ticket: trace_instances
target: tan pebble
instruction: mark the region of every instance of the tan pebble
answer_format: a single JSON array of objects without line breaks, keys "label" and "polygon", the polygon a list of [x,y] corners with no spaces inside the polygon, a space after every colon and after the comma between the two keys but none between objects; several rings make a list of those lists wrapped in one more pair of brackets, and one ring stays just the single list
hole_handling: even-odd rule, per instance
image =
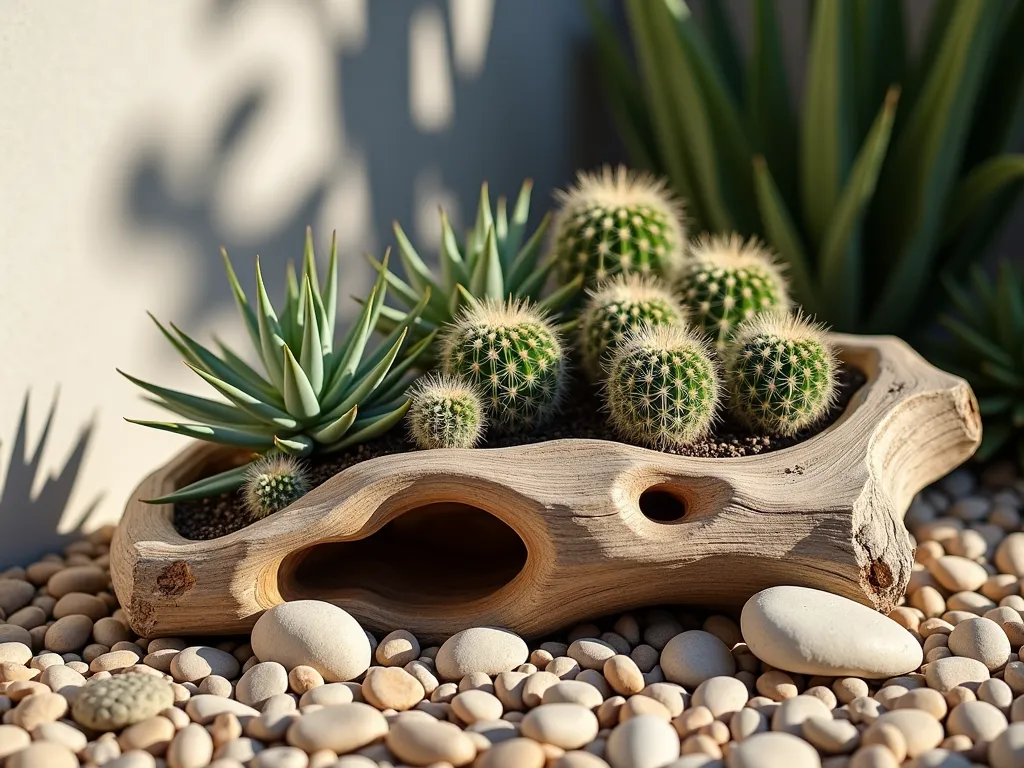
[{"label": "tan pebble", "polygon": [[40,741],[32,744],[23,750],[8,757],[5,764],[6,768],[78,768],[79,762],[74,753],[64,746],[60,744],[44,741]]},{"label": "tan pebble", "polygon": [[[291,694],[282,694],[270,698],[262,705],[261,714],[277,714],[291,712],[295,712],[299,706],[295,696]],[[340,703],[348,703],[346,702],[337,702]]]},{"label": "tan pebble", "polygon": [[295,719],[287,730],[287,741],[289,745],[298,747],[309,753],[321,749],[329,749],[338,754],[352,752],[377,741],[388,733],[388,723],[382,714],[369,705],[353,702],[324,708]]},{"label": "tan pebble", "polygon": [[158,651],[147,654],[143,659],[144,664],[165,674],[169,674],[172,661],[179,651],[172,649],[163,649]]},{"label": "tan pebble", "polygon": [[339,758],[333,768],[378,768],[378,762],[368,757],[361,755],[347,755]]},{"label": "tan pebble", "polygon": [[756,688],[759,693],[775,701],[781,701],[795,697],[799,692],[792,677],[785,673],[777,670],[772,670],[761,675],[756,682]]},{"label": "tan pebble", "polygon": [[469,737],[453,724],[427,719],[403,719],[393,724],[386,736],[385,741],[388,748],[399,759],[415,765],[425,766],[437,762],[444,762],[454,766],[463,766],[472,762],[476,754],[476,747]]},{"label": "tan pebble", "polygon": [[457,685],[453,683],[443,683],[430,695],[430,701],[434,703],[449,703],[459,691]]},{"label": "tan pebble", "polygon": [[109,615],[108,607],[102,600],[94,595],[83,593],[74,592],[65,595],[56,601],[52,610],[53,618],[58,619],[68,615],[80,614],[89,616],[92,620],[96,621]]},{"label": "tan pebble", "polygon": [[8,662],[20,665],[26,665],[32,657],[32,651],[29,645],[19,642],[2,642],[0,645],[0,662]]},{"label": "tan pebble", "polygon": [[37,741],[46,741],[61,744],[74,753],[80,753],[86,746],[89,740],[82,731],[64,722],[45,722],[38,725],[32,730],[32,738]]},{"label": "tan pebble", "polygon": [[107,646],[96,643],[91,643],[82,650],[82,657],[86,663],[91,663],[96,658],[106,653],[110,652],[111,649]]},{"label": "tan pebble", "polygon": [[246,737],[242,737],[228,742],[216,748],[214,755],[215,760],[233,760],[244,765],[249,764],[255,756],[262,752],[266,748],[262,742]]},{"label": "tan pebble", "polygon": [[947,711],[967,701],[973,701],[977,700],[977,696],[971,689],[961,686],[957,686],[942,694],[947,706]]},{"label": "tan pebble", "polygon": [[249,768],[309,768],[311,760],[303,751],[294,747],[276,746],[260,752],[249,762]]},{"label": "tan pebble", "polygon": [[14,702],[19,702],[28,697],[36,694],[49,693],[48,687],[37,681],[17,681],[5,684],[6,688],[5,693],[8,698]]},{"label": "tan pebble", "polygon": [[744,707],[748,698],[748,692],[746,686],[734,677],[716,676],[701,683],[692,694],[692,705],[707,707],[716,718],[722,717],[738,711]]},{"label": "tan pebble", "polygon": [[382,710],[393,709],[401,711],[411,709],[424,698],[425,692],[419,681],[403,669],[398,667],[378,667],[371,670],[362,684],[361,689],[366,702]]},{"label": "tan pebble", "polygon": [[[184,710],[171,706],[162,710],[157,714],[170,720],[175,727],[175,731],[180,731],[192,721]],[[220,715],[214,719],[214,723],[219,719],[226,717],[234,717],[234,715],[226,714]]]},{"label": "tan pebble", "polygon": [[106,734],[95,741],[87,743],[80,753],[80,758],[87,764],[100,765],[104,765],[112,761],[121,756],[121,751],[114,734]]},{"label": "tan pebble", "polygon": [[924,659],[926,663],[932,663],[941,659],[950,658],[954,656],[947,646],[940,646],[942,647],[937,647],[927,652]]},{"label": "tan pebble", "polygon": [[955,612],[960,613],[964,612],[978,616],[982,615],[983,613],[996,607],[996,605],[994,601],[976,592],[958,592],[950,596],[947,600],[947,613]]},{"label": "tan pebble", "polygon": [[230,681],[219,675],[209,675],[202,680],[199,684],[197,690],[199,694],[205,694],[229,698],[233,698],[233,687]]},{"label": "tan pebble", "polygon": [[494,678],[494,686],[495,694],[501,703],[505,711],[522,711],[526,707],[523,696],[525,683],[529,676],[525,673],[515,672],[502,672]]},{"label": "tan pebble", "polygon": [[817,685],[808,688],[803,694],[811,696],[819,699],[830,710],[835,709],[838,704],[837,698],[833,691],[829,687],[822,685]]},{"label": "tan pebble", "polygon": [[551,673],[564,680],[570,680],[575,678],[581,670],[579,664],[573,659],[567,656],[557,657],[547,664],[544,671]]},{"label": "tan pebble", "polygon": [[647,685],[640,693],[640,695],[655,699],[667,709],[671,717],[675,717],[681,713],[685,707],[684,699],[685,689],[673,683],[658,682]]},{"label": "tan pebble", "polygon": [[418,680],[424,689],[425,695],[429,696],[440,684],[433,672],[432,667],[417,659],[409,662],[402,668]]},{"label": "tan pebble", "polygon": [[[134,636],[132,632],[123,624],[115,618],[109,617],[102,617],[97,620],[93,629],[93,634],[97,643],[103,644],[112,647],[121,642],[126,642],[131,641]],[[150,647],[149,651],[153,652],[159,648],[154,649]]]},{"label": "tan pebble", "polygon": [[522,696],[524,704],[527,708],[535,707],[541,704],[544,695],[547,690],[561,681],[553,672],[541,671],[528,676],[524,682]]},{"label": "tan pebble", "polygon": [[290,689],[295,693],[301,696],[308,691],[325,684],[323,676],[315,669],[309,666],[304,665],[300,665],[293,668],[288,674],[288,680]]},{"label": "tan pebble", "polygon": [[109,582],[108,574],[102,569],[91,565],[82,565],[63,569],[52,576],[47,583],[47,589],[49,594],[58,600],[65,595],[75,592],[94,594],[106,589]]},{"label": "tan pebble", "polygon": [[981,588],[981,593],[991,600],[998,602],[1004,598],[1013,595],[1019,595],[1021,583],[1019,578],[1015,576],[1007,574],[996,574],[989,577],[986,582]]},{"label": "tan pebble", "polygon": [[542,700],[543,704],[560,703],[572,703],[581,705],[589,709],[595,709],[603,702],[604,698],[598,689],[588,683],[577,680],[564,680],[547,688],[544,692]]},{"label": "tan pebble", "polygon": [[162,638],[156,638],[151,641],[147,647],[147,652],[152,653],[164,650],[174,650],[181,651],[190,645],[184,638],[168,637]]},{"label": "tan pebble", "polygon": [[656,665],[650,672],[644,674],[644,679],[645,685],[648,685],[660,682],[665,682],[666,678],[660,665]]},{"label": "tan pebble", "polygon": [[983,663],[991,672],[1005,665],[1011,651],[1010,644],[1006,634],[997,622],[981,617],[964,620],[957,624],[949,636],[949,649],[957,656],[975,659]]},{"label": "tan pebble", "polygon": [[673,726],[682,739],[698,731],[702,728],[712,723],[715,719],[713,713],[707,708],[702,706],[698,706],[686,710],[672,720]]},{"label": "tan pebble", "polygon": [[931,562],[928,567],[931,574],[942,586],[953,592],[978,590],[988,578],[988,574],[981,565],[965,558],[953,555],[946,555]]},{"label": "tan pebble", "polygon": [[938,720],[944,719],[947,713],[948,707],[943,694],[930,688],[924,688],[909,691],[894,702],[892,708],[899,709],[918,709],[926,711]]},{"label": "tan pebble", "polygon": [[299,701],[300,709],[313,705],[326,706],[348,703],[354,701],[352,690],[349,686],[343,683],[330,683],[312,689],[303,694]]},{"label": "tan pebble", "polygon": [[960,704],[951,710],[946,722],[947,731],[951,734],[958,735],[965,735],[975,743],[991,741],[1007,727],[1007,720],[1005,715],[993,705],[983,701],[973,701]]},{"label": "tan pebble", "polygon": [[[513,738],[495,745],[480,755],[474,763],[474,768],[544,768],[546,760],[545,752],[537,742],[524,738]],[[560,765],[564,757],[554,764]]]},{"label": "tan pebble", "polygon": [[140,658],[134,651],[111,651],[94,658],[89,666],[91,672],[124,670],[140,662]]},{"label": "tan pebble", "polygon": [[729,753],[729,768],[820,768],[820,758],[812,746],[801,739],[788,733],[767,732],[755,734],[736,745]]},{"label": "tan pebble", "polygon": [[845,705],[849,711],[852,722],[859,724],[869,724],[874,723],[883,711],[882,707],[875,699],[868,697],[858,697]]},{"label": "tan pebble", "polygon": [[825,719],[831,718],[831,712],[820,700],[814,697],[804,695],[800,695],[783,702],[773,713],[771,725],[773,731],[784,731],[796,735],[800,734],[803,721],[811,717],[817,717]]},{"label": "tan pebble", "polygon": [[627,701],[624,697],[617,695],[605,700],[596,710],[596,714],[600,729],[611,728],[618,724],[620,720],[620,711],[622,707]]},{"label": "tan pebble", "polygon": [[9,724],[0,725],[0,763],[6,757],[11,754],[27,747],[31,741],[31,738],[26,730],[17,725]]},{"label": "tan pebble", "polygon": [[896,758],[885,746],[878,744],[872,744],[860,748],[852,755],[848,764],[848,768],[898,768],[899,762]]},{"label": "tan pebble", "polygon": [[192,646],[179,652],[172,661],[170,671],[176,682],[197,682],[211,675],[217,675],[229,680],[238,677],[240,670],[240,666],[237,660],[229,653],[219,649],[206,646]]},{"label": "tan pebble", "polygon": [[846,754],[853,751],[858,745],[860,740],[860,734],[856,726],[848,721],[817,717],[810,717],[801,724],[801,733],[803,737],[820,751],[827,754]]},{"label": "tan pebble", "polygon": [[213,721],[217,715],[224,713],[231,713],[237,716],[241,720],[257,717],[260,713],[253,708],[231,699],[213,695],[197,694],[191,696],[185,705],[185,710],[193,721],[204,725]]},{"label": "tan pebble", "polygon": [[461,631],[447,639],[437,653],[435,661],[439,678],[446,680],[457,680],[474,671],[492,675],[512,670],[527,660],[529,652],[525,642],[513,633],[498,628],[477,627]]},{"label": "tan pebble", "polygon": [[416,660],[420,654],[420,644],[413,634],[405,630],[395,630],[384,637],[377,646],[375,656],[378,663],[384,666],[404,666],[410,662]]},{"label": "tan pebble", "polygon": [[900,685],[887,685],[874,694],[874,698],[887,709],[892,709],[895,701],[907,693],[908,689]]},{"label": "tan pebble", "polygon": [[715,614],[708,617],[704,622],[702,626],[703,630],[715,635],[730,649],[743,641],[742,635],[739,625],[732,619],[726,616],[718,614]]},{"label": "tan pebble", "polygon": [[141,750],[159,756],[165,753],[176,732],[174,724],[166,718],[161,716],[154,716],[131,725],[123,731],[118,738],[119,746],[124,753],[134,750]]},{"label": "tan pebble", "polygon": [[46,652],[33,657],[30,662],[30,667],[41,672],[51,666],[62,666],[66,663],[62,655],[50,652]]},{"label": "tan pebble", "polygon": [[[650,715],[641,715],[616,726],[607,739],[605,752],[610,764],[616,768],[661,768],[680,756],[680,745],[678,735],[666,721]],[[717,745],[713,741],[701,751],[714,750],[720,752]]]},{"label": "tan pebble", "polygon": [[626,696],[630,696],[643,690],[644,684],[643,674],[637,665],[629,656],[621,655],[614,655],[605,662],[603,669],[604,676],[613,690],[617,693]]},{"label": "tan pebble", "polygon": [[594,670],[584,670],[575,678],[575,682],[579,682],[588,684],[598,690],[603,699],[615,693],[601,672]]},{"label": "tan pebble", "polygon": [[655,699],[648,696],[638,694],[631,697],[619,708],[619,723],[624,722],[639,716],[651,716],[669,722],[672,718],[671,713],[665,706]]},{"label": "tan pebble", "polygon": [[[928,585],[924,585],[910,593],[909,602],[912,607],[922,612],[926,617],[933,618],[941,616],[946,610],[946,605],[945,600],[942,595],[935,587]],[[921,630],[920,624],[917,631]]]},{"label": "tan pebble", "polygon": [[616,649],[607,643],[593,638],[586,638],[573,641],[567,650],[567,656],[577,662],[582,670],[601,670],[607,660],[616,655]]},{"label": "tan pebble", "polygon": [[489,693],[493,693],[493,682],[490,676],[482,672],[471,672],[463,677],[458,684],[459,693],[470,690],[483,690]]},{"label": "tan pebble", "polygon": [[30,603],[36,593],[36,588],[30,583],[21,579],[9,578],[2,578],[0,582],[0,608],[7,617]]},{"label": "tan pebble", "polygon": [[47,618],[46,612],[37,606],[29,605],[17,611],[8,617],[7,622],[11,625],[19,626],[27,630],[33,629],[42,625],[46,622]]},{"label": "tan pebble", "polygon": [[735,660],[726,645],[715,635],[701,630],[691,630],[676,635],[665,645],[660,658],[660,664],[667,680],[693,689],[705,680],[718,676],[732,676],[736,670]]},{"label": "tan pebble", "polygon": [[55,693],[59,693],[69,700],[73,698],[78,689],[86,684],[86,680],[83,675],[66,665],[54,665],[44,670],[40,676],[39,681]]},{"label": "tan pebble", "polygon": [[65,715],[68,709],[68,701],[63,696],[47,691],[43,693],[37,693],[23,699],[13,711],[13,723],[30,732],[41,723],[56,721]]},{"label": "tan pebble", "polygon": [[[267,699],[273,696],[286,693],[289,685],[288,671],[280,663],[270,661],[256,664],[242,675],[235,687],[235,698],[242,703],[259,709]],[[230,695],[230,683],[228,683],[228,695]]]},{"label": "tan pebble", "polygon": [[536,741],[560,747],[564,749],[577,749],[593,740],[598,731],[597,718],[591,710],[578,704],[566,703],[544,704],[529,711],[521,722],[521,731],[523,735]]},{"label": "tan pebble", "polygon": [[916,609],[905,606],[899,606],[888,613],[888,617],[908,630],[916,630],[922,619],[922,612]]},{"label": "tan pebble", "polygon": [[479,690],[473,690],[460,693],[453,698],[451,702],[452,711],[466,724],[470,724],[480,721],[491,721],[500,719],[503,712],[502,702],[495,695]]},{"label": "tan pebble", "polygon": [[993,739],[989,745],[987,754],[989,765],[993,768],[1018,768],[1024,764],[1024,723],[1014,723]]},{"label": "tan pebble", "polygon": [[76,651],[82,649],[88,642],[92,632],[93,622],[87,615],[70,615],[57,620],[46,630],[44,642],[46,648],[51,651],[61,653]]},{"label": "tan pebble", "polygon": [[928,686],[942,692],[948,691],[952,688],[966,684],[975,683],[979,684],[990,677],[989,671],[985,664],[975,659],[955,656],[938,660],[925,666],[925,673]]},{"label": "tan pebble", "polygon": [[[247,737],[266,743],[271,743],[284,739],[292,724],[300,719],[298,711],[263,713],[258,717],[250,719],[243,726],[243,731]],[[307,710],[306,716],[323,711],[333,707],[319,707],[314,709]]]},{"label": "tan pebble", "polygon": [[996,549],[994,559],[995,564],[1000,572],[1014,575],[1018,577],[1024,577],[1024,532],[1014,532],[1005,537]]},{"label": "tan pebble", "polygon": [[203,726],[193,723],[177,733],[169,745],[167,752],[167,760],[169,768],[203,768],[208,765],[213,755],[214,745],[210,734]]},{"label": "tan pebble", "polygon": [[743,708],[733,714],[729,721],[730,732],[733,739],[738,742],[743,740],[756,733],[768,730],[768,720],[764,715],[755,709]]},{"label": "tan pebble", "polygon": [[871,744],[873,730],[877,732],[882,725],[894,725],[902,734],[907,744],[907,756],[912,758],[938,746],[944,736],[942,725],[930,714],[922,710],[910,709],[902,709],[884,713],[864,732],[862,739]]},{"label": "tan pebble", "polygon": [[1014,698],[1013,691],[1003,679],[993,678],[986,681],[979,686],[976,694],[978,699],[985,702],[993,705],[1005,714],[1008,714]]},{"label": "tan pebble", "polygon": [[40,674],[39,670],[26,667],[22,665],[11,662],[0,662],[0,681],[5,682],[12,682],[30,680],[37,678]]},{"label": "tan pebble", "polygon": [[63,561],[40,561],[29,565],[26,569],[26,577],[28,581],[37,586],[41,586],[45,584],[52,575],[64,568]]},{"label": "tan pebble", "polygon": [[1003,671],[1003,680],[1009,685],[1016,697],[1024,694],[1024,662],[1016,661],[1012,661],[1006,665]]},{"label": "tan pebble", "polygon": [[887,722],[877,723],[866,730],[860,742],[865,746],[877,744],[884,746],[900,763],[907,757],[908,746],[907,739],[901,729],[895,724]]}]

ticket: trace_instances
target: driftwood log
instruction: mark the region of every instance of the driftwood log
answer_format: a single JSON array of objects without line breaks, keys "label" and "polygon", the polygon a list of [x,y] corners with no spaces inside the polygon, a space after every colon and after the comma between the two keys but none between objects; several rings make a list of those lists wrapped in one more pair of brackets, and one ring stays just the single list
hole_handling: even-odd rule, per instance
[{"label": "driftwood log", "polygon": [[405,627],[430,642],[472,625],[497,625],[532,637],[584,619],[644,605],[676,603],[733,608],[761,588],[784,583],[822,588],[888,612],[903,593],[913,563],[911,542],[901,519],[914,494],[967,459],[980,443],[980,421],[974,396],[965,381],[932,367],[903,342],[891,337],[834,336],[844,362],[863,371],[868,379],[836,424],[795,446],[760,456],[723,459],[687,458],[607,441],[563,440],[499,449],[421,451],[375,458],[346,469],[286,509],[240,531],[209,541],[188,541],[173,529],[171,505],[151,506],[136,499],[158,497],[233,460],[231,450],[195,444],[144,481],[132,497],[111,548],[114,586],[135,630],[141,635],[239,633],[249,629],[263,610],[287,600],[313,598],[334,601],[375,631]]}]

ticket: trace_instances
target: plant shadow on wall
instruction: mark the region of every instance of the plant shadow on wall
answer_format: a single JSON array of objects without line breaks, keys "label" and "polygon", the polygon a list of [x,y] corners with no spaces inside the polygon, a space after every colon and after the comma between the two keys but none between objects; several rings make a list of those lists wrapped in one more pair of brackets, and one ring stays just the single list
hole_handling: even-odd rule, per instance
[{"label": "plant shadow on wall", "polygon": [[32,490],[37,485],[57,409],[58,396],[54,396],[35,447],[30,453],[28,443],[30,394],[26,391],[16,433],[11,446],[8,467],[0,485],[0,562],[24,565],[49,552],[56,552],[79,536],[104,496],[101,492],[87,504],[66,533],[57,533],[66,512],[93,434],[94,425],[91,421],[80,429],[71,450],[59,471],[46,477],[37,493]]},{"label": "plant shadow on wall", "polygon": [[[199,40],[197,63],[204,65],[196,87],[211,98],[176,97],[153,120],[154,129],[127,161],[119,212],[128,232],[165,235],[187,244],[196,275],[185,310],[197,325],[230,302],[217,253],[222,246],[239,255],[261,254],[269,260],[292,258],[306,226],[312,224],[320,246],[337,227],[343,272],[369,282],[373,272],[353,263],[365,250],[378,254],[391,241],[391,221],[412,222],[411,238],[432,253],[440,237],[435,210],[443,204],[459,229],[469,222],[482,177],[496,194],[513,194],[524,176],[532,176],[542,194],[566,182],[577,165],[597,158],[579,158],[581,124],[568,97],[577,64],[565,42],[567,27],[585,37],[587,24],[580,9],[570,2],[551,8],[540,0],[510,5],[481,0],[393,4],[353,0],[330,5],[356,9],[356,19],[331,19],[327,3],[268,6],[237,0],[211,2]],[[253,259],[239,259],[239,278],[246,287],[254,283]],[[181,162],[194,149],[185,146],[198,135],[209,137],[201,156]],[[260,33],[271,14],[280,15],[280,34]],[[528,33],[535,42],[528,53],[517,40]],[[534,30],[539,12],[550,22]],[[253,193],[260,204],[245,210]]]}]

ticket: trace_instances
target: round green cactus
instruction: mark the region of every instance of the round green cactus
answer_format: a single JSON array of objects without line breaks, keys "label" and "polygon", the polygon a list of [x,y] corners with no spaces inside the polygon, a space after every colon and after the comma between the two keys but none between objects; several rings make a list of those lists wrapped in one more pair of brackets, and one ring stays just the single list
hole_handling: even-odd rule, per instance
[{"label": "round green cactus", "polygon": [[552,254],[563,282],[568,283],[582,273],[586,285],[592,286],[617,273],[648,275],[669,275],[676,269],[681,261],[685,243],[681,204],[670,196],[664,181],[645,173],[635,173],[620,165],[615,171],[606,165],[600,173],[580,173],[573,189],[558,192],[560,208],[555,221]]},{"label": "round green cactus", "polygon": [[687,310],[692,323],[710,337],[721,350],[741,323],[763,312],[783,313],[788,309],[790,303],[786,283],[768,251],[755,239],[744,242],[738,234],[702,238],[692,247],[689,263],[680,270],[675,282],[676,293]]},{"label": "round green cactus", "polygon": [[244,505],[252,520],[259,520],[283,509],[307,493],[311,485],[308,472],[301,461],[286,454],[274,452],[255,461],[248,468],[242,488]]},{"label": "round green cactus", "polygon": [[708,434],[716,418],[720,397],[719,374],[716,360],[706,341],[690,330],[678,325],[643,326],[633,330],[613,353],[608,368],[605,396],[612,426],[626,441],[661,449],[683,446],[695,442]]},{"label": "round green cactus", "polygon": [[833,349],[821,327],[800,316],[764,314],[742,324],[725,352],[727,384],[734,414],[752,428],[769,434],[792,435],[821,418],[827,413],[835,398],[838,363]]},{"label": "round green cactus", "polygon": [[528,303],[511,300],[504,304],[492,301],[474,303],[447,329],[442,345],[441,359],[446,374],[460,377],[482,390],[489,419],[504,432],[522,432],[542,424],[557,412],[567,381],[567,361],[557,332],[546,319],[544,314]]},{"label": "round green cactus", "polygon": [[579,325],[579,349],[585,369],[592,379],[600,378],[602,359],[620,343],[632,329],[646,324],[651,326],[685,324],[685,313],[670,292],[652,280],[634,275],[620,275],[589,291]]},{"label": "round green cactus", "polygon": [[459,378],[441,375],[432,375],[419,380],[410,391],[411,406],[407,417],[412,438],[420,449],[447,448],[472,448],[482,439],[485,426],[484,406],[479,393],[475,388]]}]

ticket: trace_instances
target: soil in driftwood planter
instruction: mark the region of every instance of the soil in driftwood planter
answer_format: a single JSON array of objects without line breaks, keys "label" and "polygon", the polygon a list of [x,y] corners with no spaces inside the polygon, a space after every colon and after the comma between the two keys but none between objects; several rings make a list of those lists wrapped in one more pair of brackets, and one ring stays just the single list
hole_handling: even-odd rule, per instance
[{"label": "soil in driftwood planter", "polygon": [[[793,436],[755,434],[742,425],[728,418],[719,421],[711,435],[702,441],[676,449],[666,449],[666,453],[705,458],[730,458],[762,454],[791,447],[819,433],[835,422],[845,410],[854,394],[866,381],[865,375],[857,369],[843,366],[839,374],[836,403],[825,417]],[[602,402],[596,389],[583,381],[576,381],[569,393],[561,415],[545,427],[532,433],[490,436],[479,448],[497,448],[570,438],[606,440],[620,442],[603,415]],[[238,492],[211,498],[177,504],[174,509],[174,526],[181,535],[191,540],[206,540],[229,534],[251,524]],[[418,450],[401,427],[375,440],[336,454],[310,458],[308,462],[313,488],[349,467],[371,458]]]}]

